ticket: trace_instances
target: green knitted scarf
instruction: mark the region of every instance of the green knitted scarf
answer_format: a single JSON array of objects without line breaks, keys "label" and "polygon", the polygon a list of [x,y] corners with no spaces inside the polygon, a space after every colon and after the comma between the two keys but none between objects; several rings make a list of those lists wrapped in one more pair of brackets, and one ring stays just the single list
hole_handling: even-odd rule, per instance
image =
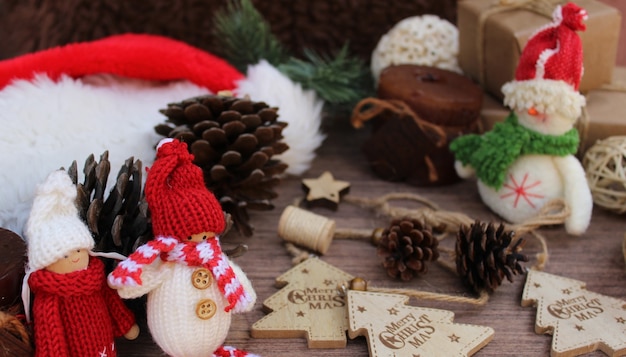
[{"label": "green knitted scarf", "polygon": [[455,155],[457,159],[465,165],[469,164],[475,169],[477,177],[487,185],[497,190],[501,188],[504,183],[507,170],[512,163],[521,155],[538,154],[558,156],[564,156],[576,153],[579,142],[579,138],[577,130],[573,128],[564,134],[556,136],[541,134],[519,125],[516,113],[512,112],[504,122],[497,123],[492,130],[481,135],[472,134],[459,137],[450,143],[450,149]]}]

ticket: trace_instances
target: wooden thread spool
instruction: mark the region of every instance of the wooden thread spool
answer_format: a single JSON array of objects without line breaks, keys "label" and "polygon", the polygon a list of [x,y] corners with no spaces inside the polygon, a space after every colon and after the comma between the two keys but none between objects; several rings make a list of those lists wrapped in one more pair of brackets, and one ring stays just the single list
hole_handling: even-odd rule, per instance
[{"label": "wooden thread spool", "polygon": [[335,221],[308,211],[290,205],[285,208],[280,218],[278,226],[278,235],[285,240],[300,246],[308,248],[321,254],[325,254],[331,244],[335,231]]}]

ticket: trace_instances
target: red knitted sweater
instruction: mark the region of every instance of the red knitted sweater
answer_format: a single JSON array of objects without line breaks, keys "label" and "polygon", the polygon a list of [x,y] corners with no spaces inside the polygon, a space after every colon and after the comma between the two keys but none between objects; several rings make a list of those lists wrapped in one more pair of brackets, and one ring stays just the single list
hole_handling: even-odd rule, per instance
[{"label": "red knitted sweater", "polygon": [[133,314],[124,304],[118,294],[107,286],[103,264],[98,258],[90,257],[89,266],[85,270],[64,274],[58,274],[43,270],[34,271],[28,281],[34,297],[33,304],[33,319],[35,339],[35,357],[65,356],[70,357],[112,357],[116,356],[114,338],[128,332],[135,322]]}]

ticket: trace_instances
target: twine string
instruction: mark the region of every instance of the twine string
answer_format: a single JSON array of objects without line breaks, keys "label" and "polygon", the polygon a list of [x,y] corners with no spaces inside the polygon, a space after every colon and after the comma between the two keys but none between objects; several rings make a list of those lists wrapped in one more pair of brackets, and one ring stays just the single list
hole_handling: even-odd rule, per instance
[{"label": "twine string", "polygon": [[563,199],[552,199],[545,204],[539,211],[538,214],[523,222],[522,223],[510,225],[510,229],[515,231],[520,236],[535,230],[543,226],[563,224],[570,214],[570,209]]},{"label": "twine string", "polygon": [[462,296],[452,295],[430,292],[411,289],[395,288],[368,287],[366,291],[378,292],[403,295],[420,299],[424,299],[436,301],[463,303],[479,306],[483,306],[489,301],[489,294],[483,290],[477,298]]},{"label": "twine string", "polygon": [[421,132],[425,133],[431,142],[438,147],[442,147],[447,144],[447,135],[445,131],[442,127],[435,125],[420,118],[404,101],[391,99],[386,100],[370,97],[362,100],[358,103],[353,110],[351,117],[351,123],[354,128],[358,129],[362,127],[364,122],[377,117],[385,111],[389,111],[401,118],[408,117],[416,124]]},{"label": "twine string", "polygon": [[292,265],[294,266],[299,264],[307,259],[311,257],[314,257],[314,255],[305,250],[298,247],[292,243],[290,242],[285,242],[284,244],[286,249],[288,252],[292,257]]},{"label": "twine string", "polygon": [[[344,200],[364,208],[372,209],[382,215],[394,218],[410,218],[419,220],[433,227],[438,227],[447,233],[457,233],[461,225],[472,225],[476,220],[460,212],[444,211],[431,201],[419,195],[411,193],[389,193],[375,198],[368,198],[352,196],[345,196]],[[324,242],[329,244],[332,239],[357,239],[372,238],[375,234],[370,230],[354,229],[334,230],[335,222],[324,217],[319,220],[314,220],[300,216],[312,214],[292,206],[286,209],[279,223],[279,232],[285,239],[285,232],[289,238],[293,233],[297,236],[306,235],[306,230],[314,228],[314,232],[320,232],[320,226],[333,227],[324,231]],[[537,254],[537,262],[532,269],[543,270],[548,259],[548,248],[545,238],[535,230],[545,225],[563,224],[570,213],[569,206],[561,199],[554,199],[545,204],[537,215],[526,221],[518,224],[509,225],[509,228],[518,233],[516,240],[524,234],[529,233],[538,240],[541,246],[541,252]],[[450,302],[466,303],[481,306],[488,302],[489,294],[483,290],[477,298],[436,293],[411,289],[387,288],[367,288],[368,291],[403,295],[416,298]],[[292,258],[292,264],[296,265],[314,255],[296,246],[300,241],[296,239],[286,239],[285,246]],[[441,265],[456,274],[456,266],[452,264],[456,255],[455,250],[439,247],[440,252],[447,254],[450,258],[445,261],[437,260]],[[394,200],[406,200],[416,202],[424,206],[419,208],[410,208],[396,207],[389,204]],[[319,247],[319,242],[308,243],[309,247]],[[296,229],[289,228],[290,222],[297,222]],[[511,246],[516,246],[514,241]]]},{"label": "twine string", "polygon": [[[347,202],[366,208],[373,209],[382,215],[394,218],[401,218],[405,217],[420,220],[429,225],[447,233],[456,233],[461,224],[470,225],[475,221],[471,217],[459,212],[446,211],[440,210],[436,204],[429,200],[419,195],[411,193],[389,193],[372,199],[361,197],[347,196],[342,199]],[[419,208],[411,208],[399,207],[390,205],[390,201],[405,200],[415,202],[424,206]]]},{"label": "twine string", "polygon": [[[344,197],[344,201],[356,204],[365,208],[373,209],[380,214],[394,219],[406,217],[420,220],[432,227],[437,227],[444,232],[456,234],[462,225],[469,226],[474,223],[474,219],[460,212],[440,210],[434,203],[419,195],[410,193],[390,193],[372,199],[368,198],[348,196]],[[543,269],[548,261],[549,255],[545,237],[535,231],[543,226],[563,224],[570,214],[570,209],[562,199],[554,199],[547,202],[535,216],[519,224],[506,224],[507,228],[516,232],[515,240],[511,243],[512,247],[524,235],[528,233],[533,237],[538,240],[542,250],[537,254],[537,262],[534,269]],[[414,209],[394,207],[388,203],[393,200],[407,200],[420,203],[426,206]]]},{"label": "twine string", "polygon": [[0,329],[4,330],[14,336],[20,339],[26,346],[30,345],[30,338],[27,329],[17,317],[11,313],[3,311],[0,311]]}]

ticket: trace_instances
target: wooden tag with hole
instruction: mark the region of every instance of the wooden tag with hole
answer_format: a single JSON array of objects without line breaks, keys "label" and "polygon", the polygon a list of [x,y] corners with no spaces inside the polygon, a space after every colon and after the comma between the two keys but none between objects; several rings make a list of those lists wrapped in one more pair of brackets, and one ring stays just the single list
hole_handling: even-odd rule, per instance
[{"label": "wooden tag with hole", "polygon": [[602,295],[586,290],[584,282],[553,275],[539,271],[532,270],[528,272],[522,299],[522,306],[537,306],[537,314],[535,328],[535,332],[539,334],[553,334],[551,357],[569,357],[600,350],[611,356],[621,356],[626,354],[626,301]]},{"label": "wooden tag with hole", "polygon": [[406,305],[410,297],[404,295],[348,290],[347,295],[349,327],[348,332],[350,338],[364,335],[368,341],[370,356],[375,357],[418,356],[471,356],[492,340],[494,333],[493,328],[481,326],[453,323],[454,313],[446,310],[417,307]]},{"label": "wooden tag with hole", "polygon": [[297,338],[306,337],[309,348],[345,348],[346,344],[347,316],[345,298],[340,293],[337,287],[354,278],[352,276],[317,258],[309,258],[277,278],[277,287],[283,288],[264,301],[264,306],[270,313],[252,325],[251,334],[253,338]]}]

